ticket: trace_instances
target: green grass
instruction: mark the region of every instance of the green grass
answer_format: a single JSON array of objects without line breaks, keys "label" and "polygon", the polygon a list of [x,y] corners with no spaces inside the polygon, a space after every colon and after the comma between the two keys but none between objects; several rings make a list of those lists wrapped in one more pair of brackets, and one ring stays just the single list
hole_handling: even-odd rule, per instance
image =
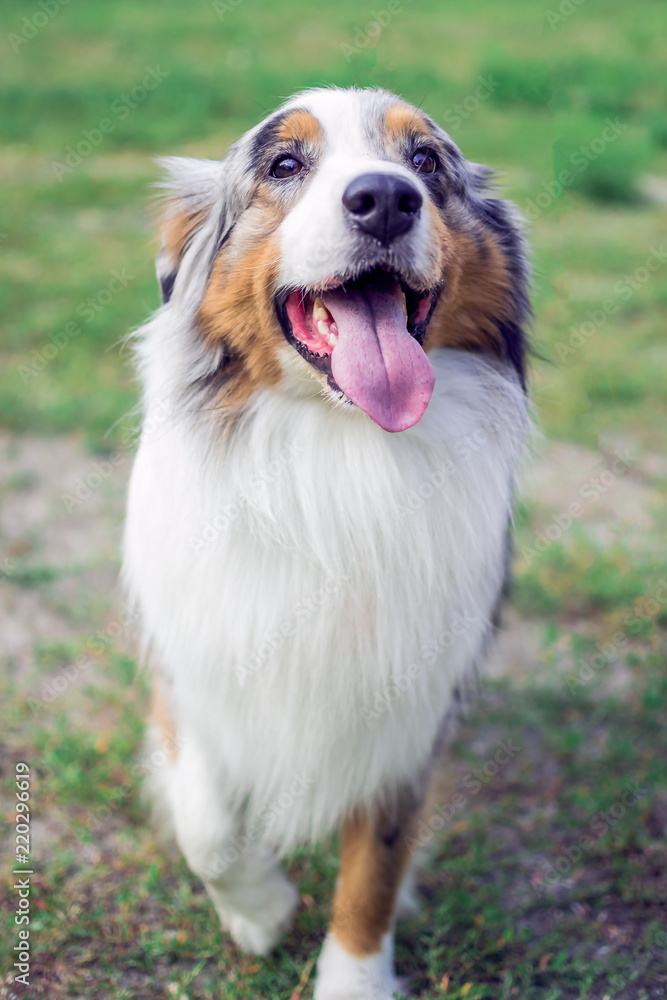
[{"label": "green grass", "polygon": [[[420,105],[451,132],[469,158],[496,166],[504,190],[531,219],[535,309],[532,393],[538,419],[548,438],[609,450],[608,440],[653,458],[667,454],[666,264],[643,271],[663,245],[667,209],[644,195],[643,175],[667,178],[667,6],[653,0],[587,0],[561,21],[549,16],[560,3],[478,0],[458,5],[406,0],[377,42],[350,56],[348,48],[373,14],[350,0],[320,8],[299,0],[282,5],[246,0],[219,17],[212,4],[122,0],[67,4],[24,44],[14,38],[41,8],[15,0],[3,4],[0,136],[0,426],[13,432],[76,433],[96,452],[127,446],[137,394],[123,338],[159,304],[152,260],[157,248],[147,208],[155,155],[174,154],[220,157],[233,139],[296,89],[323,83],[387,86]],[[666,610],[646,604],[667,574],[664,511],[658,507],[641,547],[601,515],[613,542],[582,522],[529,559],[522,554],[561,510],[559,501],[523,506],[517,516],[516,610],[541,636],[533,684],[491,684],[458,739],[452,764],[459,778],[483,765],[496,741],[511,736],[523,748],[511,765],[485,784],[438,844],[423,877],[423,912],[400,924],[396,959],[416,998],[458,1000],[645,1000],[667,991],[667,941],[664,933],[667,731],[664,670]],[[323,936],[337,867],[334,841],[294,855],[288,865],[303,894],[294,929],[267,961],[241,956],[221,931],[201,885],[152,833],[140,795],[141,734],[147,693],[131,658],[107,644],[90,647],[101,597],[78,581],[79,569],[2,551],[0,586],[66,610],[73,634],[35,641],[33,673],[7,656],[1,684],[0,736],[6,758],[32,762],[35,816],[49,826],[34,883],[34,997],[279,999],[312,996],[313,963]],[[628,639],[617,654],[630,683],[615,694],[604,665],[573,686],[550,668],[564,656],[571,658],[570,676],[619,630]],[[626,781],[636,781],[645,792],[556,879],[548,879],[558,861],[564,868],[597,815],[615,806]],[[114,127],[71,171],[53,165],[106,117]],[[167,75],[127,116],[115,105],[151,68]],[[40,700],[78,655],[90,657],[90,667],[67,679],[66,691]],[[11,954],[13,897],[8,881],[0,954]],[[600,153],[581,154],[603,134],[610,119],[622,126]],[[480,76],[495,81],[489,97],[467,111]],[[3,499],[34,485],[21,473],[1,486]],[[104,303],[113,272],[125,273],[124,285]],[[12,774],[3,774],[3,789],[13,803]],[[1,824],[9,835],[11,808],[7,804]]]},{"label": "green grass", "polygon": [[[155,250],[146,205],[147,186],[157,176],[150,157],[174,152],[221,156],[230,141],[296,88],[319,83],[378,84],[400,91],[443,123],[449,110],[474,92],[479,75],[491,76],[497,86],[453,133],[468,156],[497,166],[508,194],[526,208],[578,147],[595,141],[609,117],[621,120],[624,130],[536,220],[531,230],[538,276],[536,343],[548,356],[570,326],[586,319],[587,298],[561,284],[565,275],[576,275],[578,286],[596,286],[593,302],[643,262],[661,232],[658,209],[639,200],[639,173],[665,170],[664,105],[665,9],[645,0],[638,11],[619,2],[588,1],[561,25],[550,29],[543,10],[517,1],[468,3],[465,15],[433,3],[405,4],[381,35],[378,46],[347,58],[342,50],[364,26],[366,13],[349,0],[318,13],[301,0],[287,9],[246,1],[219,18],[211,3],[198,3],[185,12],[175,3],[120,3],[67,6],[14,53],[8,33],[0,69],[4,104],[0,130],[3,146],[1,303],[5,320],[1,338],[0,421],[18,430],[63,431],[80,428],[96,443],[113,441],[113,423],[136,401],[131,372],[118,341],[158,303],[151,258]],[[600,400],[600,415],[610,422],[632,420],[645,377],[653,380],[653,421],[665,423],[665,403],[654,361],[665,361],[660,349],[662,280],[658,276],[631,296],[577,357],[554,372],[538,369],[536,392],[546,392],[542,414],[547,430],[592,441],[599,427],[589,411]],[[81,163],[57,181],[52,165],[109,115],[114,127]],[[113,103],[143,80],[147,67],[159,68],[165,79],[125,116]],[[132,275],[125,288],[88,320],[80,315],[84,303],[105,289],[115,268]],[[13,1],[4,5],[6,31],[17,35],[30,8]],[[62,338],[68,323],[77,323],[78,335],[54,352],[49,337]],[[633,357],[627,358],[628,310],[641,312],[641,323],[633,324]]]},{"label": "green grass", "polygon": [[[483,779],[438,845],[422,881],[423,906],[419,916],[401,921],[397,957],[400,971],[411,976],[414,995],[433,1000],[443,995],[442,978],[449,975],[447,997],[593,998],[608,992],[614,976],[629,980],[639,967],[646,990],[664,983],[666,938],[661,922],[667,855],[663,833],[667,754],[665,698],[667,684],[659,661],[648,646],[638,665],[646,683],[630,698],[598,697],[594,683],[576,690],[539,686],[518,699],[511,684],[490,685],[481,704],[466,722],[451,755],[459,788],[470,788],[464,777],[474,772]],[[145,822],[135,761],[141,761],[138,720],[146,692],[124,671],[102,691],[76,695],[92,714],[106,704],[105,727],[73,726],[57,707],[22,755],[35,762],[32,795],[36,815],[67,815],[70,833],[35,876],[35,996],[76,996],[92,990],[109,997],[161,998],[175,982],[194,1000],[221,996],[233,998],[289,996],[316,955],[327,923],[327,905],[336,875],[335,841],[292,856],[289,874],[300,883],[302,905],[283,945],[266,961],[240,956],[221,932],[204,891],[182,861],[156,842]],[[509,739],[516,750],[511,763],[492,775],[483,771],[499,741]],[[17,697],[12,730],[30,717],[24,702]],[[635,796],[621,812],[616,803],[628,782]],[[12,931],[7,926],[3,940],[11,945]],[[591,843],[576,851],[586,833]],[[484,733],[485,746],[471,749]]]}]

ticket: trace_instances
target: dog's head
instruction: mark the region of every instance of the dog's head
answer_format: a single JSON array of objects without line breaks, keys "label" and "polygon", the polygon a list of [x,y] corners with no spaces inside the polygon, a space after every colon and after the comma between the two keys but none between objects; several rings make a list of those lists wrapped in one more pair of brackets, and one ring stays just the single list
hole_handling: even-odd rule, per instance
[{"label": "dog's head", "polygon": [[164,244],[157,264],[165,307],[180,312],[197,342],[198,362],[192,381],[216,406],[241,407],[258,389],[292,381],[296,392],[305,382],[333,400],[354,404],[387,431],[402,431],[420,420],[431,398],[435,374],[427,353],[438,346],[492,352],[509,362],[524,379],[524,323],[528,313],[525,260],[521,238],[509,205],[484,194],[490,171],[466,161],[450,137],[422,112],[384,91],[320,89],[298,95],[235,143],[224,162],[171,159],[164,162],[173,176],[162,226]]}]

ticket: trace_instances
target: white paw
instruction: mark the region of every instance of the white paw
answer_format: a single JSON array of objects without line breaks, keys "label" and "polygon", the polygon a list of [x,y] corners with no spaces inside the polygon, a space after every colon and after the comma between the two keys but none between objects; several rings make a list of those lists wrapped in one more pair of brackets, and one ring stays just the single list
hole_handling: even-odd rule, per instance
[{"label": "white paw", "polygon": [[403,996],[399,982],[393,973],[392,940],[390,933],[384,936],[382,951],[370,956],[357,957],[345,951],[333,935],[329,934],[325,940],[318,963],[318,969],[314,1000],[393,1000],[394,997]]},{"label": "white paw", "polygon": [[269,953],[280,938],[283,929],[281,925],[267,924],[249,919],[238,914],[228,917],[227,928],[236,945],[243,951],[262,956]]},{"label": "white paw", "polygon": [[281,877],[280,882],[277,878],[269,884],[269,891],[264,898],[261,908],[241,905],[237,908],[217,907],[222,926],[228,931],[238,947],[244,951],[258,955],[267,955],[277,943],[289,926],[293,914],[298,902],[298,894],[296,888]]}]

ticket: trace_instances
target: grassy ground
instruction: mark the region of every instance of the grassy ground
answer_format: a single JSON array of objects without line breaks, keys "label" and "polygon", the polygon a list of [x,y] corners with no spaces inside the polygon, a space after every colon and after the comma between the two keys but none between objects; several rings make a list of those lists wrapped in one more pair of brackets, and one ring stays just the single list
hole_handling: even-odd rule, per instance
[{"label": "grassy ground", "polygon": [[[496,165],[505,190],[529,215],[535,265],[533,399],[549,448],[527,481],[517,520],[516,588],[509,629],[482,698],[460,734],[452,759],[452,780],[467,789],[476,770],[480,787],[435,844],[422,882],[423,911],[400,925],[397,963],[419,998],[637,1000],[667,995],[666,883],[667,759],[664,658],[667,609],[664,489],[667,478],[667,349],[664,334],[667,264],[662,243],[667,212],[667,7],[653,0],[565,3],[471,0],[463,6],[405,0],[376,39],[366,25],[380,9],[346,1],[317,10],[303,0],[202,3],[28,3],[6,0],[2,9],[0,200],[0,356],[0,588],[4,662],[0,722],[4,755],[2,823],[13,850],[14,761],[31,764],[34,853],[31,998],[308,998],[336,868],[334,844],[294,856],[289,865],[302,890],[302,906],[286,944],[264,963],[240,956],[218,929],[209,903],[183,863],[155,840],[139,798],[142,773],[153,766],[139,751],[146,694],[131,652],[115,638],[124,619],[113,599],[118,535],[136,392],[120,339],[157,304],[146,188],[156,175],[150,157],[171,152],[218,157],[233,138],[296,88],[320,83],[379,84],[405,94],[449,130],[469,157]],[[7,852],[0,996],[23,995],[11,979],[15,899]],[[79,162],[68,153],[107,118],[112,126]],[[522,748],[496,774],[490,763],[499,740]],[[97,471],[100,481],[72,509],[61,500]],[[123,98],[149,74],[156,86],[130,108]],[[564,168],[572,174],[566,191],[556,185]],[[621,472],[608,473],[618,452],[625,457]],[[445,802],[431,824],[442,827]]]}]

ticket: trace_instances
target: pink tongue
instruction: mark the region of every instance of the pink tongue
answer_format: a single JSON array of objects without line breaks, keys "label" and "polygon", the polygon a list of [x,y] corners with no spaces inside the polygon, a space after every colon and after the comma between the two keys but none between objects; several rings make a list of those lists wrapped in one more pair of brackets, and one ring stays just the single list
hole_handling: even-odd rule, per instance
[{"label": "pink tongue", "polygon": [[342,391],[375,422],[386,431],[397,432],[411,427],[421,419],[431,398],[436,374],[423,349],[408,332],[403,307],[404,297],[397,283],[389,285],[384,287],[367,286],[363,291],[338,289],[321,296],[338,328],[338,340],[332,355],[332,376]]}]

